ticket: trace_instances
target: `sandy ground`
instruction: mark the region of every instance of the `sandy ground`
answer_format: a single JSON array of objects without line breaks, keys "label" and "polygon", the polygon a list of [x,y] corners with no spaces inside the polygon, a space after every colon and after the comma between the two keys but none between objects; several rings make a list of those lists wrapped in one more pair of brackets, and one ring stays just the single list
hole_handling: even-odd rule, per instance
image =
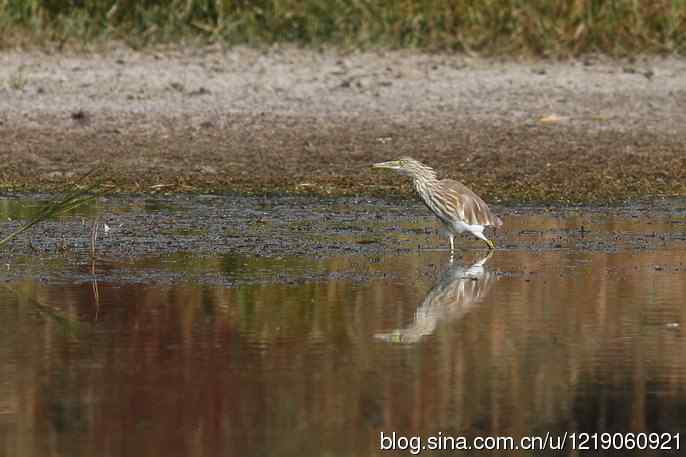
[{"label": "sandy ground", "polygon": [[339,195],[409,195],[410,187],[399,177],[369,169],[369,163],[409,154],[440,169],[442,174],[462,180],[490,201],[611,201],[632,198],[686,195],[686,61],[675,58],[639,58],[624,62],[595,57],[565,62],[544,61],[524,62],[481,60],[459,55],[430,55],[404,51],[353,53],[304,50],[291,47],[260,50],[246,48],[166,49],[141,52],[115,47],[98,54],[49,54],[38,51],[0,53],[0,188],[7,190],[52,190],[79,173],[98,166],[121,191],[181,191],[298,192]]}]

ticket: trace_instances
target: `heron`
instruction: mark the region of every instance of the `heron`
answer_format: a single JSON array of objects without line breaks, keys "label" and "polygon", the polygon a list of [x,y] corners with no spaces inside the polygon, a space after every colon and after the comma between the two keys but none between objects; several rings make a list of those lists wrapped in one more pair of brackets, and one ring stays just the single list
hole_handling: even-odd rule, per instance
[{"label": "heron", "polygon": [[484,235],[485,228],[490,226],[497,227],[502,225],[501,219],[493,213],[485,202],[469,188],[460,182],[449,179],[438,179],[436,170],[410,157],[405,157],[395,160],[373,164],[373,167],[391,169],[412,178],[414,188],[421,199],[440,221],[449,239],[451,255],[454,251],[454,236],[468,231],[477,238],[485,242],[490,251],[495,249],[495,244]]}]

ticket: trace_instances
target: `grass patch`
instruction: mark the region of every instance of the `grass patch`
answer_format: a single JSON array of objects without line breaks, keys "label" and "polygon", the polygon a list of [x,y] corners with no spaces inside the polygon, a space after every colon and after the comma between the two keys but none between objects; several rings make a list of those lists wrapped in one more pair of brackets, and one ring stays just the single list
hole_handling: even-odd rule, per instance
[{"label": "grass patch", "polygon": [[182,40],[236,44],[267,44],[287,42],[309,45],[333,44],[348,47],[404,47],[434,50],[452,50],[488,54],[572,55],[590,52],[602,52],[617,55],[639,52],[683,53],[686,48],[686,0],[582,0],[566,1],[538,0],[167,0],[0,0],[0,47],[51,42],[90,44],[101,40],[120,39],[135,47]]},{"label": "grass patch", "polygon": [[[96,183],[86,186],[77,183],[71,186],[70,190],[66,192],[60,197],[54,198],[39,208],[28,222],[0,239],[0,248],[21,234],[31,229],[35,226],[47,220],[60,216],[88,203],[92,202],[105,193],[100,180]],[[92,172],[80,177],[79,182],[83,182],[87,178],[93,174]],[[93,235],[93,250],[95,241],[95,232]]]}]

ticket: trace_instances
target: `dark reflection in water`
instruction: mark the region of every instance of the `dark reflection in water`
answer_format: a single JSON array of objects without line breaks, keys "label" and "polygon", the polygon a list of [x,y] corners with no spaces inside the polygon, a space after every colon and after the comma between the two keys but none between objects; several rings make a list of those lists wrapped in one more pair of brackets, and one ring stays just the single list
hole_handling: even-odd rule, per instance
[{"label": "dark reflection in water", "polygon": [[[665,249],[600,252],[568,250],[547,251],[498,251],[488,260],[472,252],[449,267],[446,252],[416,252],[377,259],[341,258],[293,264],[326,272],[361,271],[377,279],[245,284],[231,288],[189,283],[154,284],[99,281],[95,298],[93,285],[17,281],[0,291],[0,456],[170,456],[263,455],[268,456],[377,455],[380,431],[419,435],[522,435],[569,432],[682,431],[686,425],[686,345],[682,333],[686,287],[684,251],[665,244]],[[226,257],[205,262],[203,267],[232,275],[240,266]],[[388,273],[387,280],[370,274],[381,271]]]}]

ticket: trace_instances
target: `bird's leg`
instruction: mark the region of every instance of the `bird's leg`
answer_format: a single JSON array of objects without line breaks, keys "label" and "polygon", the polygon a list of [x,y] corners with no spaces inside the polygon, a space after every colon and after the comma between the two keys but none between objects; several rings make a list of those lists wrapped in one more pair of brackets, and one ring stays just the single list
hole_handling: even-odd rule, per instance
[{"label": "bird's leg", "polygon": [[491,250],[495,250],[495,245],[491,240],[485,239],[485,242],[488,246],[490,251]]},{"label": "bird's leg", "polygon": [[451,256],[454,252],[454,235],[450,234],[449,233],[449,237],[451,249]]},{"label": "bird's leg", "polygon": [[483,267],[488,260],[493,256],[494,252],[494,250],[489,250],[486,256],[480,260],[470,267],[470,269],[473,268],[483,268]]}]

